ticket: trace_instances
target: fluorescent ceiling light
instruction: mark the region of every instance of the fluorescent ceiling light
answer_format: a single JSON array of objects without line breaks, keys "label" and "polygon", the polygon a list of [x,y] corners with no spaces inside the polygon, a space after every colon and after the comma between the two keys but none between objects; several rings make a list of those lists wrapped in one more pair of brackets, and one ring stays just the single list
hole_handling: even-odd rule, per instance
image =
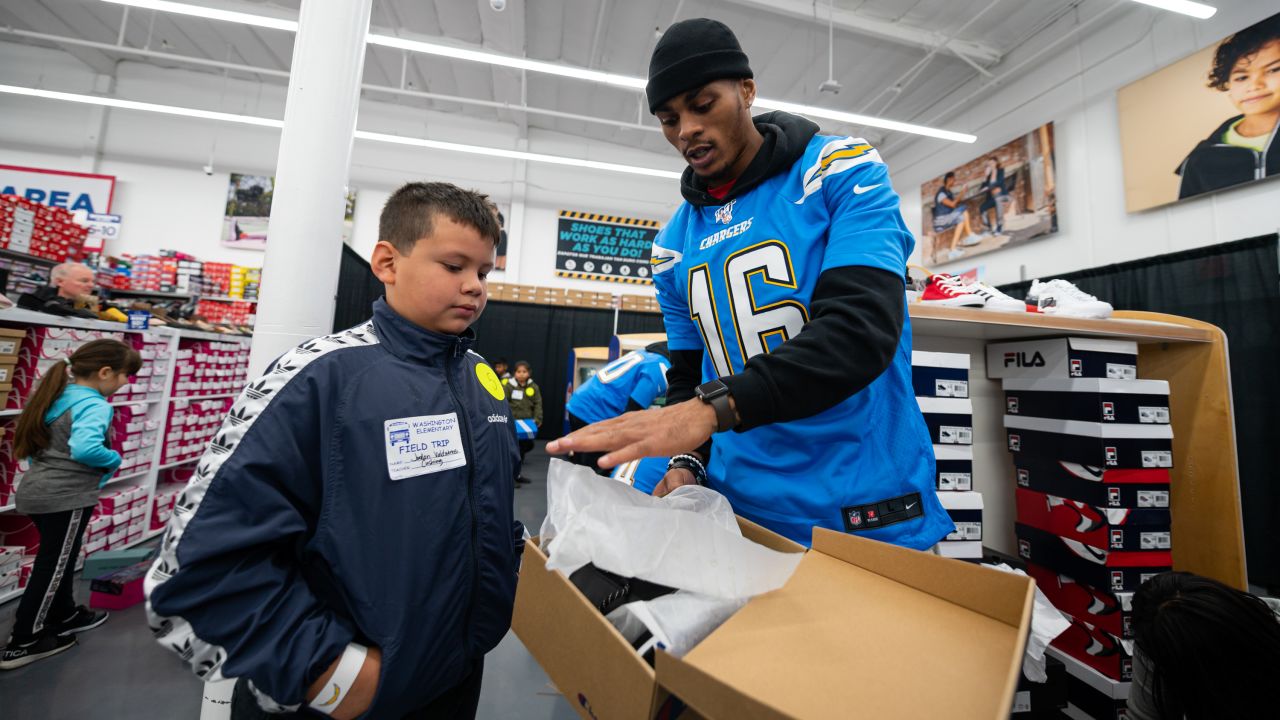
[{"label": "fluorescent ceiling light", "polygon": [[133,7],[243,24],[273,29],[296,32],[298,28],[298,22],[296,21],[206,7],[164,0],[102,0],[106,2]]},{"label": "fluorescent ceiling light", "polygon": [[[406,39],[371,32],[366,39],[368,43],[396,49],[553,75],[642,91],[647,83],[644,78],[591,70],[574,66],[515,57],[498,53],[460,48],[444,44]],[[757,97],[756,102],[761,107],[814,117],[973,144],[977,139],[975,135],[813,106]],[[225,11],[163,0],[103,0],[112,3],[271,28],[296,31],[297,22],[242,13]],[[1188,0],[1137,0],[1153,4],[1172,3],[1184,5],[1199,5]]]},{"label": "fluorescent ceiling light", "polygon": [[[408,137],[357,130],[354,135],[357,139],[503,158],[663,178],[676,179],[681,176],[681,172],[568,157]],[[147,112],[276,128],[283,128],[283,121],[269,118],[133,101],[107,97],[44,90],[8,85],[0,85],[0,93]]]},{"label": "fluorescent ceiling light", "polygon": [[283,121],[268,118],[188,108],[89,95],[52,91],[0,84],[0,93],[10,94],[110,107],[236,123],[277,128],[283,128]]},{"label": "fluorescent ceiling light", "polygon": [[1199,19],[1207,19],[1216,14],[1217,8],[1209,5],[1189,0],[1133,0],[1136,2],[1162,9],[1190,16]]}]

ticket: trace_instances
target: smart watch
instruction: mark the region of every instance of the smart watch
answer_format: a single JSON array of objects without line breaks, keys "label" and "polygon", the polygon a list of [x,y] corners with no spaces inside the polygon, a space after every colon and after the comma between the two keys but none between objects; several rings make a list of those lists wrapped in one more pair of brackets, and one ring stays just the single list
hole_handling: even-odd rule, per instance
[{"label": "smart watch", "polygon": [[716,413],[717,425],[717,432],[723,432],[733,428],[737,423],[736,415],[730,401],[730,388],[720,380],[716,379],[698,386],[695,391],[697,397],[703,402],[711,406]]}]

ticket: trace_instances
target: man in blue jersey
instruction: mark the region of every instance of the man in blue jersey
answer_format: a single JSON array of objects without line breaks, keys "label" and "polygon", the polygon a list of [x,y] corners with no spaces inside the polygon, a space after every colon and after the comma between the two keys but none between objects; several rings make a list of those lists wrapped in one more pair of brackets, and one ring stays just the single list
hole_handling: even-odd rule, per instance
[{"label": "man in blue jersey", "polygon": [[885,166],[875,149],[861,139],[820,135],[814,122],[787,113],[749,114],[756,90],[748,60],[728,26],[699,18],[672,25],[654,49],[646,92],[666,138],[688,163],[680,184],[685,201],[653,243],[652,264],[672,360],[667,408],[623,416],[576,431],[547,447],[551,452],[608,450],[599,463],[606,468],[640,457],[673,455],[656,495],[701,480],[725,495],[739,514],[807,545],[814,525],[919,549],[929,548],[955,527],[936,498],[931,440],[913,395],[910,373],[911,334],[905,306],[904,270],[915,240],[905,225]]},{"label": "man in blue jersey", "polygon": [[[621,356],[607,365],[571,394],[567,408],[570,430],[577,430],[592,424],[619,416],[626,412],[646,409],[659,397],[664,396],[667,390],[666,374],[670,367],[666,342],[659,342]],[[574,453],[571,459],[578,464],[588,466],[604,475],[598,464],[601,453]]]}]

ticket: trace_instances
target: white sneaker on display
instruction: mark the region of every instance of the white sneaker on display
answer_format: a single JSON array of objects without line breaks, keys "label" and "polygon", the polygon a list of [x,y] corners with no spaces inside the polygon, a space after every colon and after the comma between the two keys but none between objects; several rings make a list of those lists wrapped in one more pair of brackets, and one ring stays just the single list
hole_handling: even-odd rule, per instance
[{"label": "white sneaker on display", "polygon": [[1034,280],[1027,296],[1027,305],[1036,307],[1036,311],[1046,314],[1080,318],[1105,319],[1112,315],[1113,307],[1108,303],[1098,300],[1095,296],[1085,293],[1067,280],[1055,279],[1045,282]]},{"label": "white sneaker on display", "polygon": [[969,247],[975,246],[981,243],[984,237],[983,235],[970,234],[970,235],[960,241],[962,246]]},{"label": "white sneaker on display", "polygon": [[920,297],[919,303],[923,304],[936,305],[948,307],[964,307],[981,308],[986,304],[986,298],[974,291],[971,285],[956,277],[941,273],[932,274]]},{"label": "white sneaker on display", "polygon": [[992,311],[1026,313],[1026,304],[981,281],[971,281],[967,287],[974,293],[983,297],[985,301],[983,308]]},{"label": "white sneaker on display", "polygon": [[958,248],[948,251],[947,256],[948,260],[956,260],[964,257],[964,251]]}]

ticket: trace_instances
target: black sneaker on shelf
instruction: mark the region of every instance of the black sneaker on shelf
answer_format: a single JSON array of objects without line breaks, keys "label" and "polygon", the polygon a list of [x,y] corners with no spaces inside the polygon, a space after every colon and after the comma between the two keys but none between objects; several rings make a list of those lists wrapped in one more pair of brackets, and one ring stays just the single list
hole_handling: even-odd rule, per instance
[{"label": "black sneaker on shelf", "polygon": [[93,629],[105,623],[110,614],[104,611],[94,611],[82,605],[76,607],[76,611],[68,620],[52,625],[50,631],[59,636],[67,636]]},{"label": "black sneaker on shelf", "polygon": [[72,648],[78,643],[74,635],[62,636],[51,634],[46,634],[37,640],[22,645],[11,642],[0,654],[0,670],[10,670],[17,669]]}]

